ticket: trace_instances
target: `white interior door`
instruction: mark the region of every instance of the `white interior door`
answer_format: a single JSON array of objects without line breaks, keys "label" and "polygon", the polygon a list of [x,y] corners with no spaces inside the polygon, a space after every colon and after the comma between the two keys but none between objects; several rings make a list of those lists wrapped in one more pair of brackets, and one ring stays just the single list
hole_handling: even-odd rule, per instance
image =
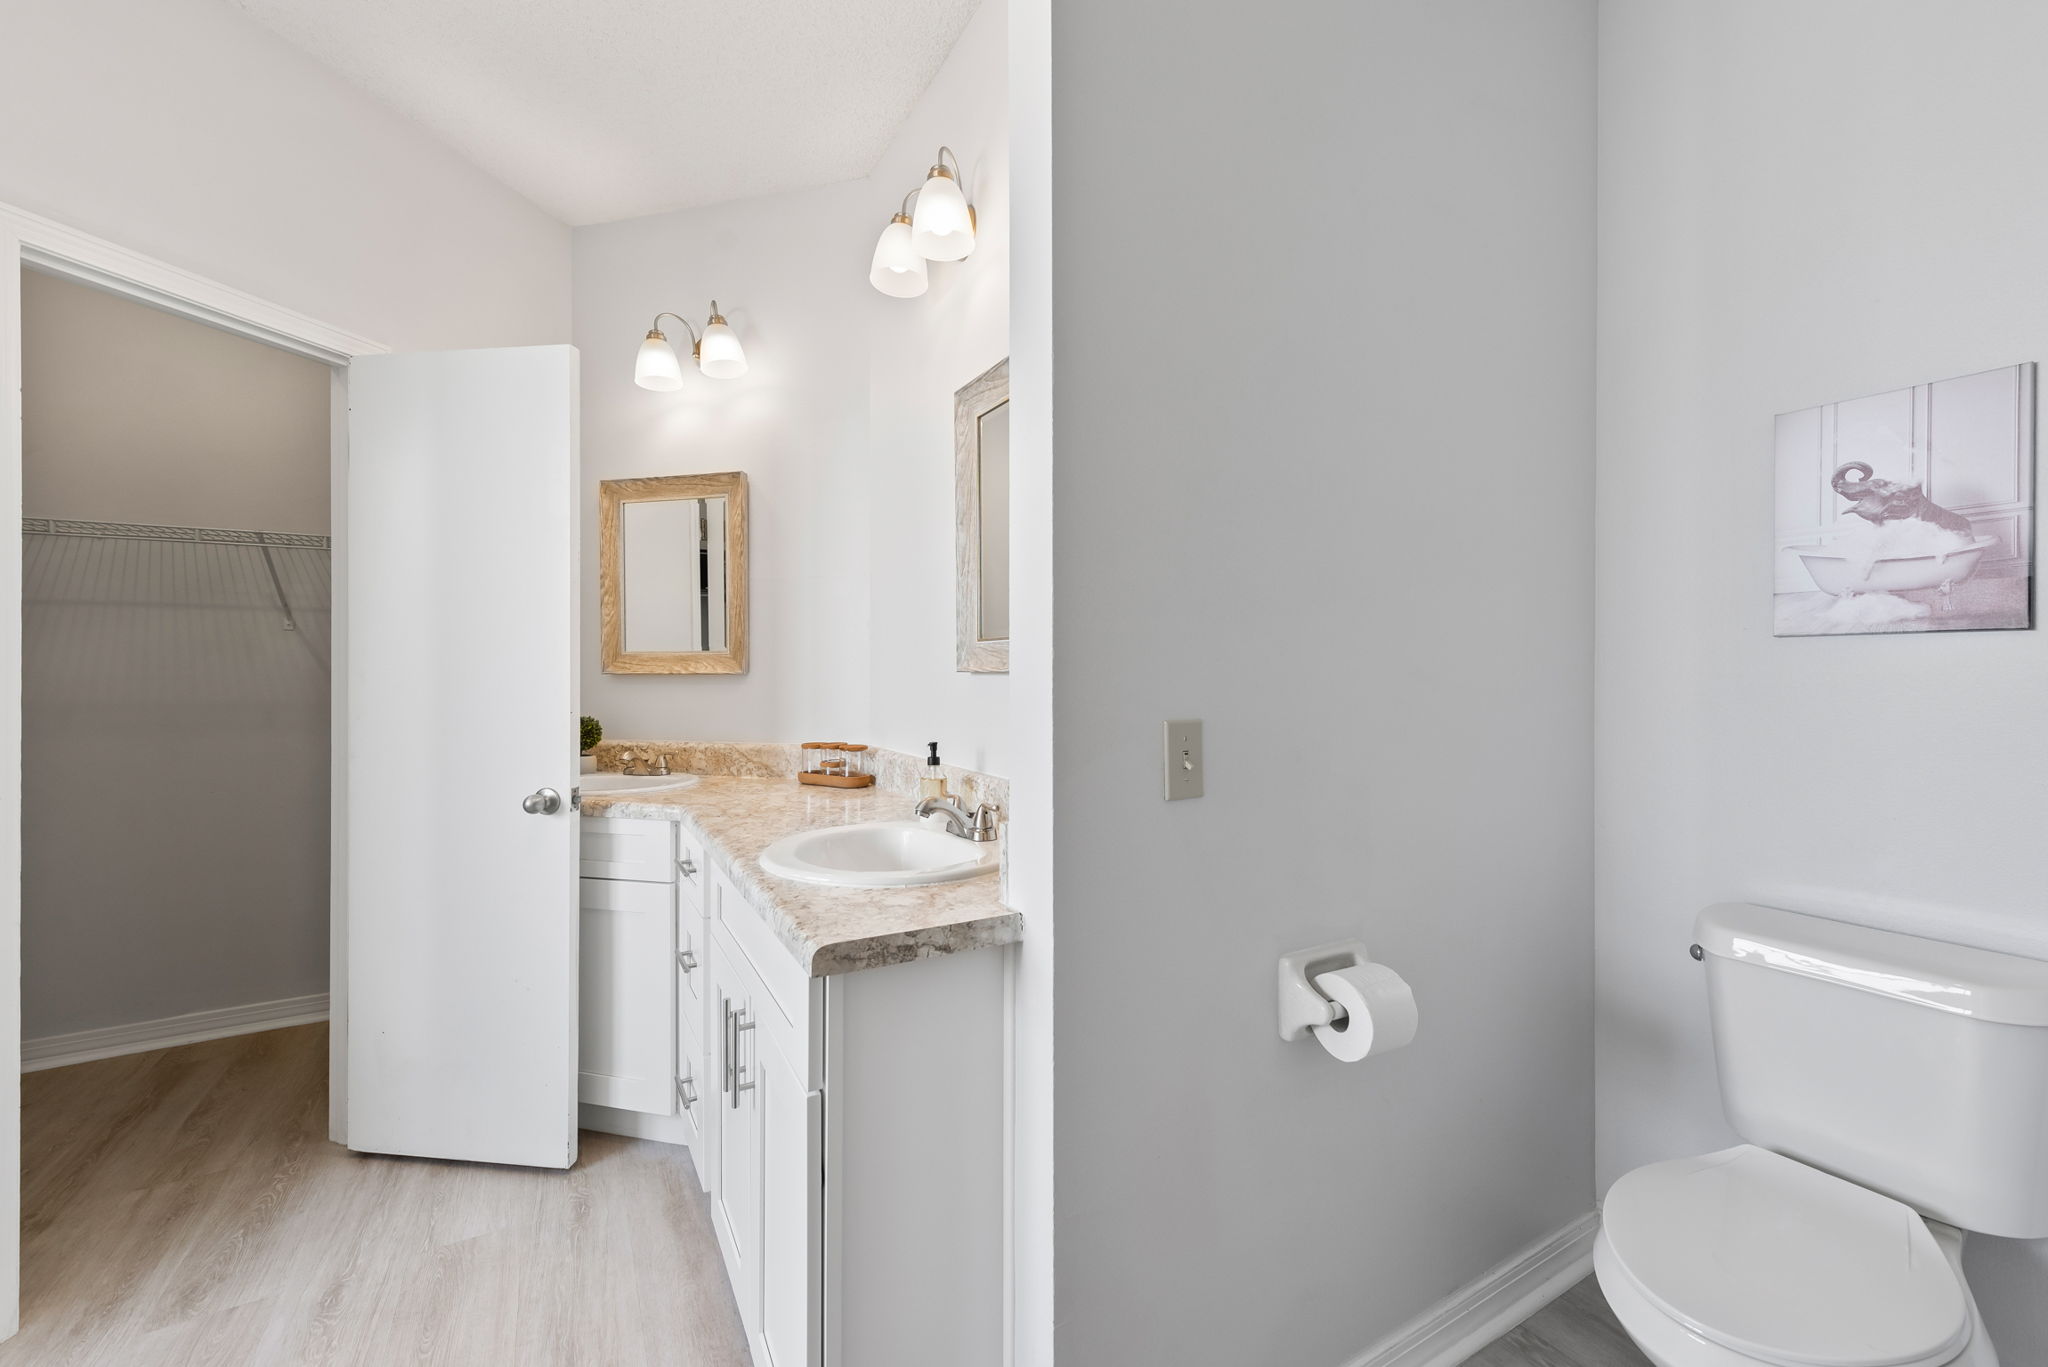
[{"label": "white interior door", "polygon": [[[577,771],[577,355],[571,347],[364,356],[350,365],[346,599],[348,642],[348,1146],[354,1150],[562,1168],[576,1160],[578,938],[576,817],[568,802]],[[523,802],[550,789],[560,805],[531,813]]]}]

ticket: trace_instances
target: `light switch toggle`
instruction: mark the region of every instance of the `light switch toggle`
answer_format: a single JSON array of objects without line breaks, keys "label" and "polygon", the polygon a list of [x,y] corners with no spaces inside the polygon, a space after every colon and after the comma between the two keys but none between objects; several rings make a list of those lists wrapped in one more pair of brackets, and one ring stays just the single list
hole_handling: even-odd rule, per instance
[{"label": "light switch toggle", "polygon": [[1164,798],[1169,801],[1199,797],[1204,794],[1203,773],[1203,723],[1199,720],[1169,720],[1164,725]]}]

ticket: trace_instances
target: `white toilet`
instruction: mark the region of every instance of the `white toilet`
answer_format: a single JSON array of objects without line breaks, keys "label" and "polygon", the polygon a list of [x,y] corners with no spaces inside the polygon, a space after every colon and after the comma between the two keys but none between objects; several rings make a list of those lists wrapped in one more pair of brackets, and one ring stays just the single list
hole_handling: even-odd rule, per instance
[{"label": "white toilet", "polygon": [[1621,1177],[1606,1195],[1594,1261],[1599,1282],[1620,1323],[1659,1367],[1995,1367],[1998,1361],[1961,1270],[1965,1230],[2028,1239],[2048,1236],[2048,963],[1747,904],[1719,904],[1700,915],[1695,957],[1704,960],[1724,1111],[1747,1145],[1642,1167]]}]

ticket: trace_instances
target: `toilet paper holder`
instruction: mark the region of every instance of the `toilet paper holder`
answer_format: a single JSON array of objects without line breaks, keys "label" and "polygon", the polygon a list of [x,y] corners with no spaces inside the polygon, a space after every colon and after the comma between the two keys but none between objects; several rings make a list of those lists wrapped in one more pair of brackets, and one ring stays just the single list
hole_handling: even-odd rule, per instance
[{"label": "toilet paper holder", "polygon": [[1278,1026],[1281,1039],[1292,1042],[1307,1037],[1313,1027],[1333,1025],[1348,1018],[1346,1009],[1320,992],[1312,982],[1316,975],[1370,962],[1364,943],[1349,939],[1282,955],[1278,964]]}]

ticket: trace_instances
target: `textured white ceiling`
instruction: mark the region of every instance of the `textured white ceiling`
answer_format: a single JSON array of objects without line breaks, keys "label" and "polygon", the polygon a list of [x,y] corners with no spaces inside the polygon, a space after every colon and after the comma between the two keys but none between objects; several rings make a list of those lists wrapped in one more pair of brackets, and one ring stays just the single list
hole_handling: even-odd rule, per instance
[{"label": "textured white ceiling", "polygon": [[347,0],[225,0],[344,77],[429,129],[488,172],[573,226],[852,179],[867,173],[949,52],[980,0]]}]

